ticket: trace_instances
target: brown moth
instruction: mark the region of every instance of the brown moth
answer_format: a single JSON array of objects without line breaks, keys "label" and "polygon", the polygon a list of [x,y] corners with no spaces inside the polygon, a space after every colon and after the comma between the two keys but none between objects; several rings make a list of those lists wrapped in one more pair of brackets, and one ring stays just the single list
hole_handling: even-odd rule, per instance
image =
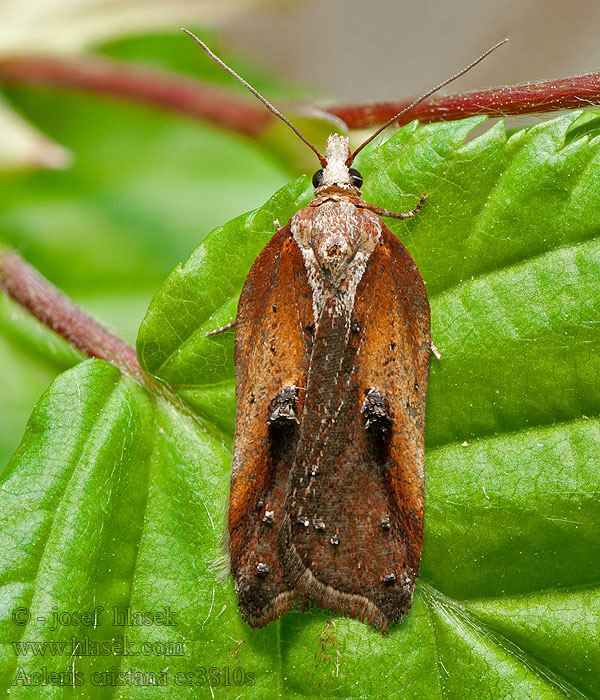
[{"label": "brown moth", "polygon": [[298,593],[315,604],[381,627],[397,621],[409,607],[420,560],[423,520],[425,400],[431,348],[429,305],[423,281],[407,250],[360,197],[360,191],[344,163],[350,155],[348,138],[332,135],[328,140],[323,173],[311,204],[294,215],[289,223],[277,232],[252,267],[239,300],[235,346],[237,409],[229,519],[231,563],[240,607],[251,624],[261,626],[282,613]]},{"label": "brown moth", "polygon": [[[362,176],[350,167],[357,153],[389,124],[384,125],[352,154],[346,136],[330,135],[324,157],[269,103],[214,55],[198,38],[191,35],[211,56],[252,91],[312,148],[323,166],[313,177],[314,199],[275,234],[251,268],[239,298],[235,343],[236,385],[236,419],[228,523],[230,563],[241,613],[252,626],[262,627],[293,606],[311,603],[384,629],[401,619],[410,607],[420,561],[423,537],[425,405],[431,345],[429,304],[423,280],[410,254],[383,222],[381,216],[404,219],[417,215],[427,196],[405,215],[387,211],[361,200]],[[465,69],[415,102],[408,109],[483,59],[495,46]]]}]

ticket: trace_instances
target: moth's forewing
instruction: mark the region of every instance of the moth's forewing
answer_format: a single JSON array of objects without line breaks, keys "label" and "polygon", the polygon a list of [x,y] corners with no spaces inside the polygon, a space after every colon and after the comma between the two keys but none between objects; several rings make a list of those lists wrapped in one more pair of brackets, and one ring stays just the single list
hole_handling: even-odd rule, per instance
[{"label": "moth's forewing", "polygon": [[[374,463],[380,468],[385,496],[382,500],[382,512],[388,506],[387,512],[379,519],[376,507],[371,510],[371,554],[374,559],[381,555],[377,579],[372,589],[372,599],[390,622],[397,622],[409,607],[420,562],[423,539],[425,409],[431,347],[430,324],[430,308],[423,280],[413,260],[402,243],[383,225],[381,241],[359,287],[355,312],[359,326],[366,328],[355,368],[359,378],[359,394],[369,387],[376,387],[388,401],[393,422],[388,432],[380,435],[367,431],[367,443],[378,455]],[[388,573],[393,573],[397,581],[386,583],[381,579]],[[390,517],[390,528],[384,518],[388,513]]]},{"label": "moth's forewing", "polygon": [[[430,313],[423,281],[409,253],[383,224],[381,236],[358,285],[352,312],[348,318],[326,308],[319,321],[313,347],[298,442],[287,489],[286,515],[280,534],[280,555],[289,584],[310,598],[313,603],[383,627],[400,619],[410,606],[422,548],[424,469],[424,419],[430,348]],[[393,421],[386,432],[365,428],[365,417],[361,413],[366,389],[375,388],[389,403],[389,412]],[[310,477],[316,464],[319,468],[317,476]]]},{"label": "moth's forewing", "polygon": [[[254,626],[263,626],[280,614],[290,602],[292,595],[281,568],[277,543],[277,535],[283,515],[286,483],[295,454],[298,431],[295,425],[283,428],[267,425],[270,403],[284,386],[305,387],[312,342],[312,298],[300,252],[290,234],[289,225],[277,232],[253,264],[241,294],[238,308],[235,345],[236,383],[236,422],[230,494],[229,523],[230,560],[240,607],[245,618]],[[302,409],[304,392],[300,390],[298,411]]]}]

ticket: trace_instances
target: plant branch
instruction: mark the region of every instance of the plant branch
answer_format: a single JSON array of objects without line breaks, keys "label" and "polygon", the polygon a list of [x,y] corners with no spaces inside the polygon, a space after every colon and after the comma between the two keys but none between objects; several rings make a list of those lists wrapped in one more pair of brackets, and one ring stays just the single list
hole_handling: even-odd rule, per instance
[{"label": "plant branch", "polygon": [[[23,57],[0,60],[0,83],[9,84],[45,86],[81,90],[140,102],[212,123],[258,139],[275,118],[267,110],[227,89],[207,84],[199,80],[156,69],[146,69],[120,61],[97,57]],[[590,73],[584,75],[512,86],[501,87],[437,97],[421,103],[397,121],[403,125],[417,118],[423,123],[452,120],[483,114],[496,117],[549,112],[600,104],[600,73]],[[366,128],[382,124],[410,104],[411,99],[391,102],[326,107],[322,110],[344,121],[350,129]]]},{"label": "plant branch", "polygon": [[68,88],[126,99],[164,108],[174,112],[212,123],[257,138],[272,120],[272,115],[262,108],[246,99],[242,99],[228,90],[209,85],[201,81],[157,69],[145,69],[122,62],[97,57],[59,58],[50,56],[14,58],[0,61],[0,82],[7,84],[45,86],[57,88]]},{"label": "plant branch", "polygon": [[143,373],[138,362],[134,349],[109,332],[61,293],[47,280],[13,251],[5,251],[0,257],[0,288],[36,318],[86,355],[108,361],[138,381],[142,379]]},{"label": "plant branch", "polygon": [[[592,73],[584,75],[560,79],[493,88],[433,98],[417,106],[397,121],[397,125],[403,125],[415,119],[419,119],[420,123],[426,123],[455,120],[482,114],[499,117],[551,112],[560,110],[593,106],[600,104],[600,73]],[[383,123],[407,106],[411,104],[411,99],[401,101],[326,108],[327,112],[341,119],[352,128],[363,128],[372,127]]]}]

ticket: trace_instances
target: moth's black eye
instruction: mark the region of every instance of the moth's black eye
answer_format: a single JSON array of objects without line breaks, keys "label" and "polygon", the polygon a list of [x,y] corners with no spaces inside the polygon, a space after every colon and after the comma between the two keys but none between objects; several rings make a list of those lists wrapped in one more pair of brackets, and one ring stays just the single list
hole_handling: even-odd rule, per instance
[{"label": "moth's black eye", "polygon": [[350,180],[352,185],[358,188],[362,186],[363,182],[363,178],[359,171],[351,167],[349,171],[350,175]]},{"label": "moth's black eye", "polygon": [[316,188],[322,183],[323,179],[323,169],[321,168],[315,172],[312,178],[312,183],[314,188]]}]

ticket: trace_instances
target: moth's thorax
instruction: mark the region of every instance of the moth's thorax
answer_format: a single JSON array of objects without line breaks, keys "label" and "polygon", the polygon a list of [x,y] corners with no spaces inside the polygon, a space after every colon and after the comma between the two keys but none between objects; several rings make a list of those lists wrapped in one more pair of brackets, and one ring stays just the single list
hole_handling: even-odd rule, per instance
[{"label": "moth's thorax", "polygon": [[355,293],[369,258],[378,243],[381,233],[381,222],[377,216],[368,210],[358,206],[351,198],[343,196],[325,196],[317,199],[293,216],[291,222],[291,232],[302,253],[310,285],[313,291],[313,308],[316,322],[328,300],[333,300],[337,313],[350,313],[353,307]]},{"label": "moth's thorax", "polygon": [[314,190],[317,196],[329,193],[336,193],[347,194],[351,196],[360,196],[360,190],[352,184],[350,170],[349,166],[347,162],[350,156],[350,145],[349,138],[335,134],[331,134],[328,138],[326,146],[325,158],[327,162],[326,166],[323,170],[323,178],[319,186]]}]

